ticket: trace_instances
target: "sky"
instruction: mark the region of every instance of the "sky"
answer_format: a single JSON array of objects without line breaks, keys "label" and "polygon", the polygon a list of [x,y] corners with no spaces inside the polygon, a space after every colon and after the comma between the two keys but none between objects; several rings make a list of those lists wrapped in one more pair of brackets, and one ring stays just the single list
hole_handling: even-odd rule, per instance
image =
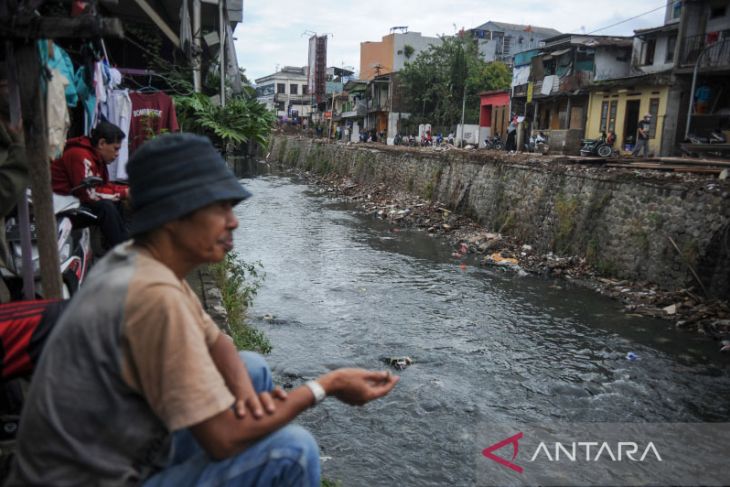
[{"label": "sky", "polygon": [[307,64],[308,38],[313,34],[329,34],[327,66],[352,67],[359,71],[360,42],[379,41],[394,26],[407,26],[410,32],[419,32],[426,36],[451,35],[463,28],[469,29],[481,25],[488,20],[553,28],[565,33],[588,33],[625,21],[615,26],[595,33],[603,35],[633,35],[634,30],[663,25],[666,0],[439,0],[372,0],[364,1],[338,0],[244,0],[244,20],[237,27],[234,34],[239,63],[251,81],[275,72],[278,66],[303,66]]}]

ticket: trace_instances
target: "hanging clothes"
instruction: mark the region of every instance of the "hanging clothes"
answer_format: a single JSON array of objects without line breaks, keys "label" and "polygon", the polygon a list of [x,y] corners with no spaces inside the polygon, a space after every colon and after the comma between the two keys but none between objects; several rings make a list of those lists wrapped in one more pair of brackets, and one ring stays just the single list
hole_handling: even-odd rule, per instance
[{"label": "hanging clothes", "polygon": [[107,109],[106,117],[108,121],[121,129],[125,135],[125,140],[122,142],[119,155],[115,161],[108,166],[110,179],[115,180],[128,180],[126,169],[129,155],[130,127],[132,110],[132,103],[127,89],[122,90],[110,90],[107,94],[107,101],[106,105]]},{"label": "hanging clothes", "polygon": [[84,133],[89,133],[95,124],[95,120],[97,103],[95,89],[93,85],[93,77],[89,80],[86,74],[86,66],[81,66],[76,73],[76,90],[79,96],[79,99],[84,107],[85,123]]},{"label": "hanging clothes", "polygon": [[69,82],[65,89],[66,103],[69,107],[73,107],[77,106],[78,100],[78,94],[76,88],[76,82],[74,68],[72,61],[66,51],[52,41],[48,40],[39,40],[38,43],[41,64],[46,66],[50,70],[58,69]]},{"label": "hanging clothes", "polygon": [[66,89],[70,83],[60,70],[56,69],[52,69],[50,78],[47,84],[46,101],[46,109],[48,136],[48,155],[49,159],[54,159],[60,156],[66,141],[67,134],[71,124],[70,116],[66,102]]},{"label": "hanging clothes", "polygon": [[130,134],[129,138],[130,154],[145,141],[163,132],[179,132],[179,127],[172,98],[163,92],[148,93],[130,92],[129,96],[132,103],[132,112]]}]

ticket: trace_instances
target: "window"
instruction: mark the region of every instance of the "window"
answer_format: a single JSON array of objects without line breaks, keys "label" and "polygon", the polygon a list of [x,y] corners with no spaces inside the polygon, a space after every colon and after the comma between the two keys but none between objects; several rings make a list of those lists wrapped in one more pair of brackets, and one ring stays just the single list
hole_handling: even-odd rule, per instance
[{"label": "window", "polygon": [[669,63],[673,63],[677,37],[678,36],[674,35],[667,39],[667,49],[665,62]]},{"label": "window", "polygon": [[609,103],[608,101],[604,101],[602,102],[601,111],[600,128],[600,132],[602,132],[606,131],[608,118],[608,113]]},{"label": "window", "polygon": [[286,92],[286,84],[284,83],[277,83],[277,94],[285,94]]},{"label": "window", "polygon": [[295,95],[299,94],[298,93],[298,84],[290,84],[290,94]]},{"label": "window", "polygon": [[302,87],[302,94],[304,95],[308,95],[308,86],[303,84]]},{"label": "window", "polygon": [[608,131],[615,133],[616,117],[617,112],[618,100],[612,100],[610,103],[610,107],[608,125]]},{"label": "window", "polygon": [[652,121],[650,127],[649,138],[655,138],[657,124],[658,122],[658,118],[659,98],[651,98],[649,106],[649,112],[652,116]]},{"label": "window", "polygon": [[710,18],[712,19],[724,17],[726,14],[726,5],[712,5],[710,11]]},{"label": "window", "polygon": [[286,107],[285,104],[286,103],[282,101],[277,103],[277,110],[280,111],[284,111]]},{"label": "window", "polygon": [[672,7],[672,20],[675,20],[680,18],[681,12],[681,0],[675,0],[675,1]]},{"label": "window", "polygon": [[650,39],[645,42],[644,47],[644,65],[652,65],[654,62],[654,56],[656,44],[656,39]]}]

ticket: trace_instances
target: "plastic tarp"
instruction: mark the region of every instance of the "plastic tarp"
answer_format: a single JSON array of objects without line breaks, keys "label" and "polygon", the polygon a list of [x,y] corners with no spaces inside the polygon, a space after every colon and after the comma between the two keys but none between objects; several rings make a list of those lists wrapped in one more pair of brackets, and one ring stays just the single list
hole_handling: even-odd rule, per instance
[{"label": "plastic tarp", "polygon": [[530,71],[530,65],[524,65],[526,66],[514,67],[513,72],[512,87],[522,85],[528,83],[529,79]]}]

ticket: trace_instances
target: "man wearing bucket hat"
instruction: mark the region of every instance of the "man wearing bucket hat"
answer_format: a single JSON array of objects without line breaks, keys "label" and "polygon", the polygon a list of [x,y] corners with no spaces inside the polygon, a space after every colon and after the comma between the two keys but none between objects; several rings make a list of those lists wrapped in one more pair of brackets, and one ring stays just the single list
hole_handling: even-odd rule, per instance
[{"label": "man wearing bucket hat", "polygon": [[635,146],[632,152],[632,156],[636,157],[639,153],[639,152],[643,150],[643,157],[648,157],[648,142],[649,138],[652,115],[650,113],[646,113],[643,119],[639,121],[638,129],[637,134],[637,141]]},{"label": "man wearing bucket hat", "polygon": [[184,280],[186,274],[201,264],[220,261],[232,247],[233,232],[238,224],[232,206],[250,196],[206,138],[185,134],[167,134],[144,144],[127,165],[134,216],[130,230],[134,240],[118,246],[96,265],[62,317],[47,345],[30,388],[21,423],[16,458],[8,485],[298,485],[319,486],[319,450],[309,432],[289,423],[300,413],[331,395],[346,403],[359,406],[387,394],[399,380],[388,373],[355,369],[337,369],[287,393],[273,387],[271,373],[262,357],[252,353],[238,354],[230,339],[219,331]]}]

